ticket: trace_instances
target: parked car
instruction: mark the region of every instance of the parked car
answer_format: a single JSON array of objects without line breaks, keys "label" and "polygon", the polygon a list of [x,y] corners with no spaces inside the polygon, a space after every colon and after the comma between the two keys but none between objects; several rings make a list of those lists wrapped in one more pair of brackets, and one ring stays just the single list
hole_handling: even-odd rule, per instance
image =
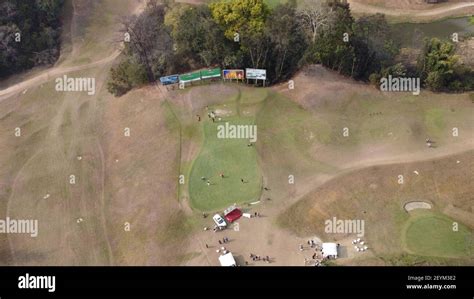
[{"label": "parked car", "polygon": [[213,219],[216,224],[219,228],[224,228],[228,225],[227,224],[223,218],[218,214],[215,214],[213,217]]}]

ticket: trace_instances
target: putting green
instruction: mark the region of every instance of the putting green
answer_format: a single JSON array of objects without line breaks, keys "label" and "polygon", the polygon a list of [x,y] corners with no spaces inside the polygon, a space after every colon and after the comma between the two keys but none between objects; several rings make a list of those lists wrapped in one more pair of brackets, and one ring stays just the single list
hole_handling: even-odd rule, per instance
[{"label": "putting green", "polygon": [[[248,139],[243,139],[217,138],[218,126],[223,125],[227,122],[232,125],[254,125],[254,117],[248,117],[230,116],[219,122],[213,123],[206,118],[203,125],[204,137],[204,143],[200,153],[192,167],[189,184],[190,198],[192,206],[197,209],[203,211],[212,211],[224,208],[235,203],[241,203],[254,201],[259,199],[262,186],[262,177],[257,162],[257,154],[255,146],[246,146],[250,143]],[[222,172],[224,174],[224,178],[219,177]],[[210,185],[206,184],[209,179]],[[244,178],[244,183],[240,180]]]},{"label": "putting green", "polygon": [[473,238],[472,233],[468,228],[460,223],[458,223],[458,231],[453,231],[453,224],[455,221],[443,215],[437,214],[430,212],[419,212],[410,217],[406,226],[405,235],[406,245],[408,249],[414,253],[427,256],[450,257],[464,257],[472,255]]}]

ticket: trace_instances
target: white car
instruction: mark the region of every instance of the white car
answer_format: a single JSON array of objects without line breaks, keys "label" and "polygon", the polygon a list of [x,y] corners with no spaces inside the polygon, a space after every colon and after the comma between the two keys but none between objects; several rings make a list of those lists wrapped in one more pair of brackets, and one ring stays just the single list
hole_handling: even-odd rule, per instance
[{"label": "white car", "polygon": [[227,224],[223,218],[218,214],[215,214],[213,217],[213,219],[216,224],[219,228],[224,228],[228,225]]}]

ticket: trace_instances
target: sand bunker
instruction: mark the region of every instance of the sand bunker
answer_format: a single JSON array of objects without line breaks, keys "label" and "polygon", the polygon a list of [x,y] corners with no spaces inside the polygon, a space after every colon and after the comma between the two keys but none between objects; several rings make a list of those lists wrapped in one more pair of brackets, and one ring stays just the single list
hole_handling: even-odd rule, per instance
[{"label": "sand bunker", "polygon": [[420,201],[411,201],[413,202],[409,202],[404,205],[404,209],[408,212],[417,209],[430,209],[432,208],[431,204],[426,202]]},{"label": "sand bunker", "polygon": [[232,111],[231,110],[223,109],[217,109],[213,112],[218,116],[227,116],[232,115]]}]

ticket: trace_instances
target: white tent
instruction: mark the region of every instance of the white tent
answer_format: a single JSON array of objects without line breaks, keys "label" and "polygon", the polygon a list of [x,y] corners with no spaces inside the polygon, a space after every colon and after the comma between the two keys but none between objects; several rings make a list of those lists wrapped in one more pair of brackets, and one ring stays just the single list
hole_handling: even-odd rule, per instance
[{"label": "white tent", "polygon": [[329,257],[333,258],[337,258],[338,256],[338,247],[336,243],[323,243],[322,245],[322,249],[323,257],[325,258]]},{"label": "white tent", "polygon": [[229,252],[225,254],[219,256],[219,259],[221,266],[236,266],[236,263],[234,258],[231,252]]}]

